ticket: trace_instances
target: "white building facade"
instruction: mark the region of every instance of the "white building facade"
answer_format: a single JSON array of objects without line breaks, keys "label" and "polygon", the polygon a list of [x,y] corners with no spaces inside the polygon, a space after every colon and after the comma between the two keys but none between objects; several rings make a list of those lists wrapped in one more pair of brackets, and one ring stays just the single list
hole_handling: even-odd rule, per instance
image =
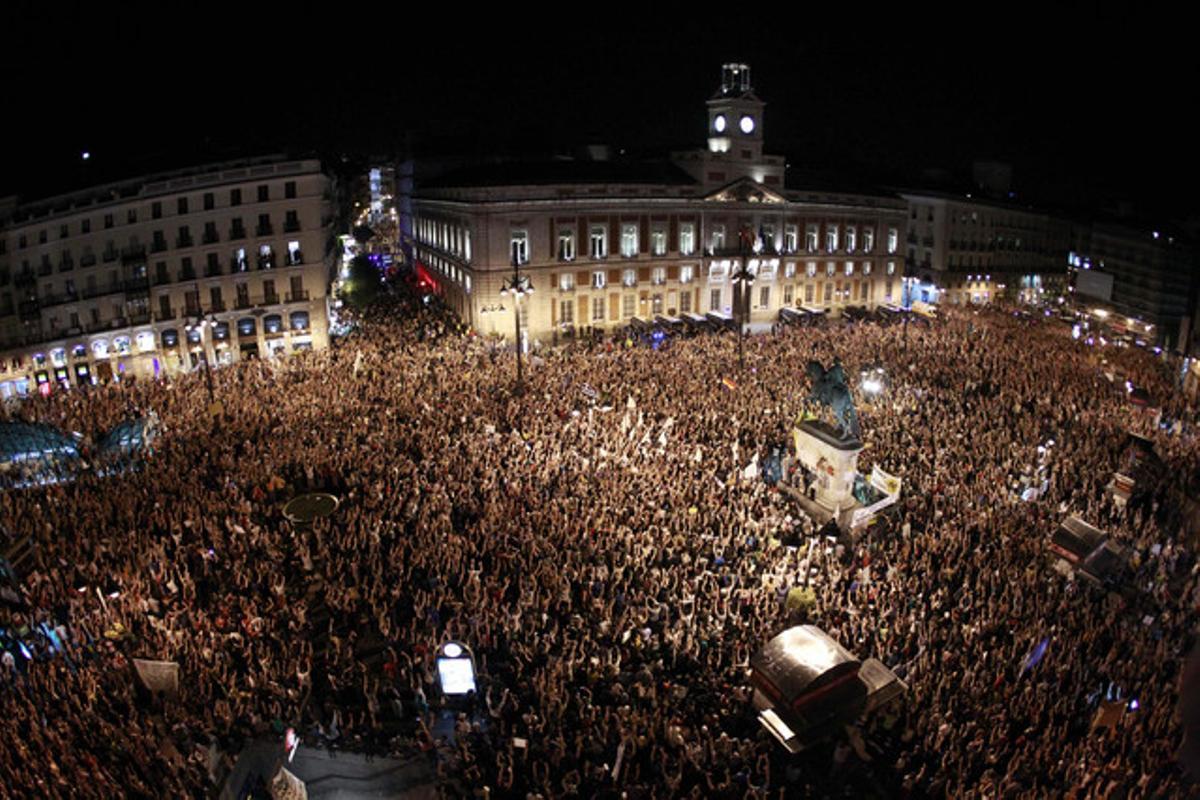
[{"label": "white building facade", "polygon": [[0,213],[0,396],[134,377],[155,378],[208,363],[217,366],[252,357],[267,357],[328,346],[327,298],[333,264],[328,246],[333,216],[331,186],[318,161],[266,157],[152,176],[25,204],[9,203]]},{"label": "white building facade", "polygon": [[785,189],[783,158],[762,153],[764,103],[753,94],[746,64],[725,65],[721,87],[708,104],[707,149],[673,154],[666,163],[575,162],[469,170],[417,189],[412,201],[412,246],[421,278],[478,332],[511,338],[514,334],[514,300],[499,293],[515,262],[534,287],[533,295],[520,301],[522,337],[539,340],[587,330],[616,331],[639,319],[713,314],[736,317],[734,277],[742,268],[753,274],[747,323],[772,323],[785,306],[837,314],[844,308],[900,304],[904,273],[905,201],[897,195]]}]

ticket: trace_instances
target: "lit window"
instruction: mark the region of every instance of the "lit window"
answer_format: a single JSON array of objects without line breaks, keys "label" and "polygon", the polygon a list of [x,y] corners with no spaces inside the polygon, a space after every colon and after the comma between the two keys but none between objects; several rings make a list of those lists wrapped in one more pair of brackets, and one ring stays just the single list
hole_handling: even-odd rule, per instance
[{"label": "lit window", "polygon": [[636,225],[630,224],[625,224],[621,226],[621,255],[624,257],[632,257],[638,255],[638,230]]},{"label": "lit window", "polygon": [[818,229],[816,224],[810,224],[806,226],[806,251],[810,253],[815,253],[818,248]]},{"label": "lit window", "polygon": [[529,256],[528,241],[528,235],[526,231],[522,230],[514,230],[511,235],[510,248],[510,252],[511,262],[519,265],[528,263]]},{"label": "lit window", "polygon": [[694,267],[691,265],[684,265],[680,267],[680,274],[679,279],[680,283],[690,283],[694,277]]},{"label": "lit window", "polygon": [[560,260],[567,261],[572,261],[575,257],[575,235],[573,231],[565,230],[558,232],[558,255]]},{"label": "lit window", "polygon": [[862,275],[869,276],[871,272],[872,264],[869,262],[864,262],[862,265]]},{"label": "lit window", "polygon": [[826,232],[826,248],[827,252],[835,252],[838,248],[838,227],[835,225],[828,225]]},{"label": "lit window", "polygon": [[725,247],[725,227],[722,225],[715,225],[711,233],[711,249],[715,252]]},{"label": "lit window", "polygon": [[809,277],[815,277],[817,270],[817,263],[814,261],[810,261],[806,263],[806,275]]},{"label": "lit window", "polygon": [[653,255],[658,256],[666,255],[667,250],[667,239],[666,232],[660,229],[656,229],[651,232],[651,247]]},{"label": "lit window", "polygon": [[560,291],[572,291],[575,287],[575,276],[571,273],[564,273],[559,276]]},{"label": "lit window", "polygon": [[592,273],[592,287],[598,289],[603,289],[607,284],[607,277],[605,272],[601,270],[597,270]]},{"label": "lit window", "polygon": [[679,252],[683,255],[690,255],[694,253],[695,245],[695,229],[693,223],[681,223],[679,233]]},{"label": "lit window", "polygon": [[826,275],[832,277],[835,272],[835,263],[831,261],[826,263]]},{"label": "lit window", "polygon": [[855,228],[851,226],[848,226],[845,234],[845,248],[847,252],[853,252],[857,243],[857,233]]},{"label": "lit window", "polygon": [[784,278],[790,278],[794,276],[796,271],[796,262],[785,262],[784,269]]},{"label": "lit window", "polygon": [[897,252],[898,244],[898,230],[893,227],[888,229],[887,247],[887,251],[889,254],[893,254]]},{"label": "lit window", "polygon": [[666,281],[666,267],[655,267],[652,271],[652,283],[655,285],[663,285]]},{"label": "lit window", "polygon": [[798,229],[796,225],[786,225],[784,237],[784,250],[788,253],[795,253],[798,248]]},{"label": "lit window", "polygon": [[862,232],[862,248],[863,252],[869,253],[873,250],[874,242],[874,228],[864,228]]},{"label": "lit window", "polygon": [[622,300],[622,314],[624,318],[633,317],[636,313],[636,295],[632,294],[624,294]]},{"label": "lit window", "polygon": [[623,271],[622,278],[622,284],[627,287],[636,285],[637,281],[636,270],[632,269],[627,269]]},{"label": "lit window", "polygon": [[715,261],[710,264],[709,283],[724,283],[728,270],[728,260],[725,261]]},{"label": "lit window", "polygon": [[896,262],[888,260],[886,270],[888,276],[894,275],[895,272]]},{"label": "lit window", "polygon": [[854,271],[854,263],[851,261],[846,261],[844,267],[846,276],[852,276]]},{"label": "lit window", "polygon": [[590,229],[590,253],[592,258],[597,259],[601,259],[607,257],[607,239],[605,229],[601,226],[595,226]]}]

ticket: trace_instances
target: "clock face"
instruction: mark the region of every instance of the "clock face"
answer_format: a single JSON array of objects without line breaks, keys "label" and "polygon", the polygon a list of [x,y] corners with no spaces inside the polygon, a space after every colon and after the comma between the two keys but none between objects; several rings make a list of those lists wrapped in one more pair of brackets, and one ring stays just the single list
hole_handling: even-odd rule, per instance
[{"label": "clock face", "polygon": [[755,122],[753,118],[747,114],[741,117],[739,124],[741,131],[745,134],[749,134],[755,129]]},{"label": "clock face", "polygon": [[713,127],[715,132],[722,133],[726,130],[727,121],[724,114],[718,114],[713,120]]}]

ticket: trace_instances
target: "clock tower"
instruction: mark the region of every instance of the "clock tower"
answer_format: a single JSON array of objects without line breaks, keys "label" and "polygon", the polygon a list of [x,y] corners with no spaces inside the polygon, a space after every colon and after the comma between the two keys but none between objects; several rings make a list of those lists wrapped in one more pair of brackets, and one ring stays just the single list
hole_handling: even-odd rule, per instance
[{"label": "clock tower", "polygon": [[749,65],[741,63],[725,63],[722,68],[721,86],[708,102],[708,148],[710,153],[723,153],[732,161],[759,162],[762,158],[762,117],[765,104],[753,93]]}]

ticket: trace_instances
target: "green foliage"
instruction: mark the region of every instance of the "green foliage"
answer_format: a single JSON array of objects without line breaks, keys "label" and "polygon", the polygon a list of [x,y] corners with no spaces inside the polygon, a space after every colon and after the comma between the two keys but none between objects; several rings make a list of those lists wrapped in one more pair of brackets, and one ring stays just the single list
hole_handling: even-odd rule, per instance
[{"label": "green foliage", "polygon": [[378,270],[365,255],[358,255],[351,261],[349,272],[349,276],[346,280],[343,292],[346,300],[351,306],[362,307],[371,303],[378,295],[381,289],[380,274]]}]

